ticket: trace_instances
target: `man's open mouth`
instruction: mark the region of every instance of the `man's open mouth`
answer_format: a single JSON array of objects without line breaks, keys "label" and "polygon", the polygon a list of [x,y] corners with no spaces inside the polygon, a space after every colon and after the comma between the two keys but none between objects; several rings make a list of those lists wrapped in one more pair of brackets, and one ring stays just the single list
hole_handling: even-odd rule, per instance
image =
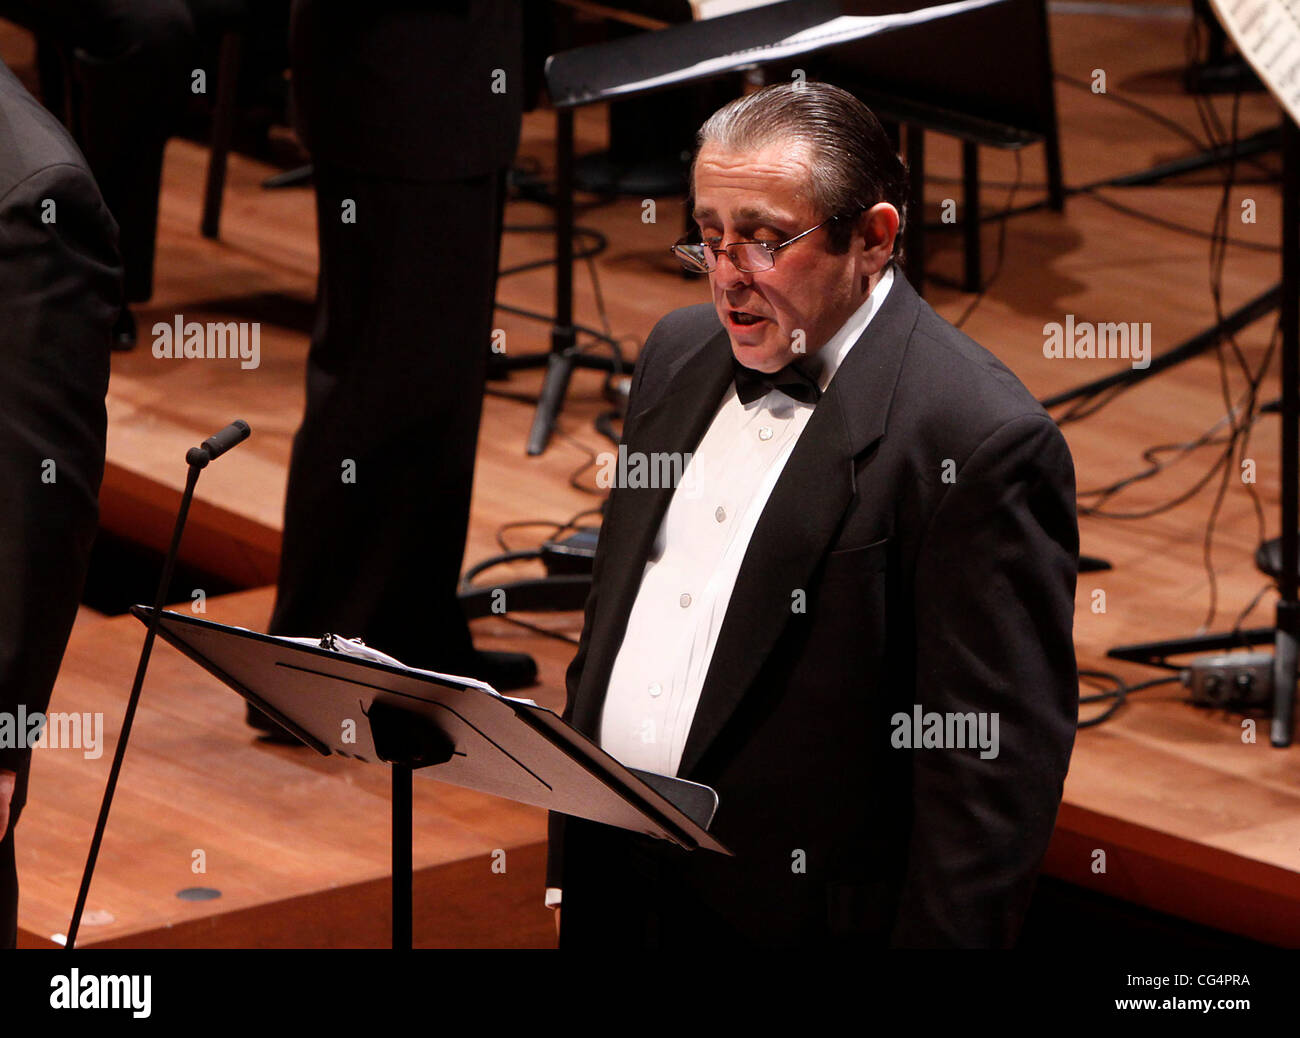
[{"label": "man's open mouth", "polygon": [[731,310],[729,313],[731,319],[736,323],[742,325],[750,325],[755,324],[764,319],[758,315],[743,311]]}]

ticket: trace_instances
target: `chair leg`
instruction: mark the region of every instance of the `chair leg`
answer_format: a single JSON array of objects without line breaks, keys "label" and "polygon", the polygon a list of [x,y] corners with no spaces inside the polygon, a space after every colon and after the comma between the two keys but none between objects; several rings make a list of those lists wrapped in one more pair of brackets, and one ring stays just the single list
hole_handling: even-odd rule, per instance
[{"label": "chair leg", "polygon": [[895,120],[881,119],[880,122],[895,152],[901,154],[901,143],[900,124]]},{"label": "chair leg", "polygon": [[1050,208],[1056,212],[1063,212],[1065,203],[1062,164],[1059,137],[1054,121],[1044,138],[1046,168]]},{"label": "chair leg", "polygon": [[[696,224],[693,217],[693,198],[689,191],[683,202],[683,236],[693,236],[698,237]],[[683,281],[693,281],[698,280],[705,275],[693,273],[683,267],[679,270]]]},{"label": "chair leg", "polygon": [[76,141],[81,142],[76,103],[76,85],[73,70],[72,50],[69,46],[58,43],[47,36],[38,35],[36,41],[36,57],[41,103],[57,116]]},{"label": "chair leg", "polygon": [[304,165],[269,176],[263,180],[261,185],[263,189],[270,190],[311,185],[314,174],[314,166],[309,163]]},{"label": "chair leg", "polygon": [[228,154],[233,131],[242,39],[238,32],[229,31],[223,34],[220,47],[217,81],[217,93],[213,110],[212,135],[201,226],[201,232],[204,237],[214,239],[218,238]]},{"label": "chair leg", "polygon": [[924,196],[924,129],[914,124],[907,124],[906,129],[906,141],[909,184],[909,213],[904,232],[904,264],[907,277],[918,295],[924,296],[925,263],[924,244],[925,201]]},{"label": "chair leg", "polygon": [[979,292],[982,285],[982,272],[978,145],[971,141],[962,141],[962,156],[964,205],[963,220],[964,258],[964,289],[968,292]]}]

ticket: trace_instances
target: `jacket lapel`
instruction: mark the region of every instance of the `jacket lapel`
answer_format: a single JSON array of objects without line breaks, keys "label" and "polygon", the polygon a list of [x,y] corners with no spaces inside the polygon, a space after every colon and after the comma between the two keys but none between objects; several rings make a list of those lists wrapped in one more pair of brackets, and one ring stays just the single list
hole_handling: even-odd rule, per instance
[{"label": "jacket lapel", "polygon": [[[610,497],[600,536],[610,538],[604,554],[608,562],[601,576],[600,601],[589,643],[588,655],[572,716],[574,727],[593,736],[613,664],[620,646],[646,563],[674,490],[670,487],[615,490]],[[629,417],[624,438],[627,452],[682,454],[693,452],[710,424],[732,376],[731,349],[723,328],[673,362],[664,388],[648,408]]]},{"label": "jacket lapel", "polygon": [[688,777],[749,690],[792,614],[792,592],[805,587],[828,548],[855,493],[855,459],[882,437],[910,334],[918,316],[920,299],[898,270],[886,301],[845,359],[813,413],[770,496],[741,564],[677,774]]}]

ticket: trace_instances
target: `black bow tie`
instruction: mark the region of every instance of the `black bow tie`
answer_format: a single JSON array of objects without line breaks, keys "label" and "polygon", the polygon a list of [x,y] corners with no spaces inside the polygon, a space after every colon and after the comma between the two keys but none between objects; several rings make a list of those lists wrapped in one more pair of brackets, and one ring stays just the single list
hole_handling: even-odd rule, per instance
[{"label": "black bow tie", "polygon": [[795,400],[815,405],[823,394],[816,380],[790,364],[770,375],[744,366],[733,358],[734,378],[737,394],[743,406],[765,395],[773,389],[778,389]]}]

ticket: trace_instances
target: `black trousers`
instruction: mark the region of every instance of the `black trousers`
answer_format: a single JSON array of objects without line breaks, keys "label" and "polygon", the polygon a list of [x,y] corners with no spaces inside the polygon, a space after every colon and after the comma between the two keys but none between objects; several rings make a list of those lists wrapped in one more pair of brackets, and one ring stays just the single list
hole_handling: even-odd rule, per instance
[{"label": "black trousers", "polygon": [[[34,32],[46,44],[58,44],[71,64],[73,91],[71,128],[121,232],[120,245],[125,275],[125,299],[132,302],[147,300],[152,292],[158,205],[164,147],[188,96],[195,44],[194,24],[188,0],[0,0],[0,15]],[[61,68],[44,77],[44,103],[58,115],[64,116]]]},{"label": "black trousers", "polygon": [[[646,835],[571,817],[564,820],[563,885],[560,949],[693,950],[861,950],[887,947],[896,913],[898,877],[864,875],[835,881],[789,871],[785,850],[768,856],[750,840],[749,848],[721,836],[738,854],[733,859],[707,850],[688,851]],[[768,864],[755,865],[754,857],[769,857]]]},{"label": "black trousers", "polygon": [[[754,947],[757,942],[731,924],[679,877],[682,858],[689,854],[711,854],[707,851],[688,852],[651,837],[628,832],[574,818],[566,819],[565,873],[559,946],[561,950],[737,950]],[[755,912],[761,914],[765,906],[756,903]]]},{"label": "black trousers", "polygon": [[453,671],[470,665],[473,644],[456,596],[467,528],[492,317],[504,172],[464,180],[422,182],[355,173],[318,160],[315,169],[320,260],[317,320],[308,358],[306,409],[292,450],[277,601],[270,627],[272,634],[313,635],[327,631],[358,638],[413,665]]}]

